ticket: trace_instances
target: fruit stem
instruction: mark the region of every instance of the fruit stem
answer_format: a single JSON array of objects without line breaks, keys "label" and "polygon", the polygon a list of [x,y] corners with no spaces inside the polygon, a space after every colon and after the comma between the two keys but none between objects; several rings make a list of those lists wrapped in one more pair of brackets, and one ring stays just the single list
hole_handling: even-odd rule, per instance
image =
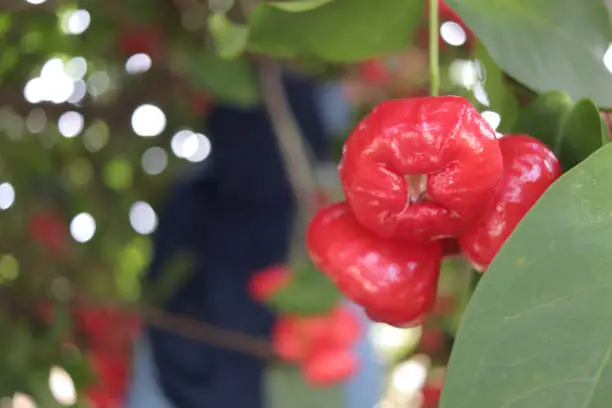
[{"label": "fruit stem", "polygon": [[440,78],[439,55],[439,0],[429,0],[429,64],[430,86],[430,96],[439,96]]}]

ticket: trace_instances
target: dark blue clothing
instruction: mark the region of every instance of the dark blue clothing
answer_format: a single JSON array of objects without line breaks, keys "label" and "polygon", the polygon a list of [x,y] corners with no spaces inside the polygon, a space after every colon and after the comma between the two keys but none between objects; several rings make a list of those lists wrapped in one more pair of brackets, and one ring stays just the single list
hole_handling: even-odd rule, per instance
[{"label": "dark blue clothing", "polygon": [[[154,254],[148,278],[155,282],[170,259],[186,249],[198,257],[195,271],[165,306],[172,313],[192,316],[213,325],[267,338],[273,322],[273,316],[267,309],[250,298],[246,290],[249,277],[255,270],[286,260],[294,208],[294,202],[271,126],[263,109],[241,110],[231,107],[215,106],[208,119],[206,135],[211,138],[212,150],[208,167],[202,166],[202,172],[178,179],[162,212],[154,240]],[[179,408],[219,407],[228,408],[259,408],[263,407],[262,386],[264,362],[249,356],[214,347],[154,328],[149,328],[155,362],[159,369],[160,385],[171,401]],[[285,82],[289,100],[300,126],[315,154],[320,157],[327,153],[328,143],[317,110],[314,85],[304,78],[288,77]]]}]

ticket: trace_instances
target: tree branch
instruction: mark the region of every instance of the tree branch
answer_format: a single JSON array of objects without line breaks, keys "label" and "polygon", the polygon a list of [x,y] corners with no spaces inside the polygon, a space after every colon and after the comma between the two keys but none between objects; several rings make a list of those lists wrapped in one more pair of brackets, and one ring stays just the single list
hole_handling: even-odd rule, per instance
[{"label": "tree branch", "polygon": [[313,161],[309,154],[310,150],[295,118],[283,87],[281,66],[279,62],[263,57],[260,61],[260,85],[263,102],[272,125],[281,154],[287,175],[297,201],[297,213],[292,238],[291,258],[301,259],[303,251],[303,239],[309,220],[316,210],[316,203],[314,198],[319,185],[313,166]]},{"label": "tree branch", "polygon": [[140,308],[140,313],[144,320],[148,322],[151,326],[184,336],[191,339],[203,342],[203,343],[221,348],[240,352],[255,357],[267,360],[275,359],[275,355],[269,342],[265,340],[239,332],[220,328],[186,316],[174,315],[158,309],[148,307]]}]

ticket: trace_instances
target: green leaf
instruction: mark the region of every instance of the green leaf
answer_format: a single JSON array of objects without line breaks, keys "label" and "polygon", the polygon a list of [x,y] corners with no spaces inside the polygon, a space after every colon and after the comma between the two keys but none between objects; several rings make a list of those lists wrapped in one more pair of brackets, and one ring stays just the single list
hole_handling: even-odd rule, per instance
[{"label": "green leaf", "polygon": [[276,365],[267,369],[265,379],[267,394],[269,397],[268,408],[310,408],[314,407],[321,408],[335,408],[345,406],[343,387],[339,384],[332,385],[325,387],[315,387],[305,382],[301,371],[299,367],[283,365]]},{"label": "green leaf", "polygon": [[558,145],[558,140],[562,122],[564,117],[572,109],[572,104],[568,95],[559,91],[552,91],[539,96],[533,101],[522,109],[516,124],[513,130],[514,133],[525,133],[538,139],[553,149]]},{"label": "green leaf", "polygon": [[209,91],[214,99],[220,102],[227,102],[247,106],[253,106],[259,102],[259,90],[254,72],[248,61],[240,59],[227,60],[216,55],[198,51],[195,55],[191,55],[186,61],[187,65],[186,69],[188,78],[196,85]]},{"label": "green leaf", "polygon": [[224,58],[236,58],[242,54],[246,46],[249,34],[249,30],[246,26],[232,22],[228,19],[224,13],[213,13],[208,20],[208,27],[214,39],[218,55]]},{"label": "green leaf", "polygon": [[79,390],[85,389],[87,385],[94,384],[97,380],[97,375],[93,371],[91,366],[90,368],[90,361],[82,355],[80,350],[76,349],[64,348],[62,352],[61,358],[58,362],[61,367],[69,374],[76,388]]},{"label": "green leaf", "polygon": [[478,41],[475,48],[475,55],[485,72],[486,77],[484,83],[484,87],[489,100],[489,107],[494,111],[499,113],[501,117],[501,122],[497,130],[502,133],[511,129],[517,119],[519,107],[518,101],[514,94],[509,90],[505,83],[503,73],[499,67],[494,62],[484,46]]},{"label": "green leaf", "polygon": [[603,63],[603,57],[609,45],[611,31],[608,12],[602,0],[447,0],[448,4],[484,44],[490,53],[493,60],[507,73],[523,84],[540,93],[558,89],[567,92],[574,101],[587,97],[594,99],[597,104],[603,106],[612,106],[612,76]]},{"label": "green leaf", "polygon": [[333,62],[350,62],[364,59],[377,55],[402,49],[410,43],[411,32],[422,20],[424,1],[386,0],[334,0],[299,13],[287,11],[278,7],[283,3],[263,3],[257,6],[251,17],[248,49],[253,52],[262,53],[284,58],[305,57],[316,57]]},{"label": "green leaf", "polygon": [[290,284],[285,286],[277,292],[274,295],[267,303],[274,310],[283,314],[306,315],[316,315],[324,313],[332,308],[337,304],[341,297],[340,293],[332,282],[324,275],[317,270],[313,265],[308,263],[302,266],[295,271]]},{"label": "green leaf", "polygon": [[588,99],[584,99],[572,106],[568,96],[561,92],[550,92],[540,96],[529,105],[524,108],[514,129],[514,133],[525,133],[537,138],[549,146],[558,156],[564,170],[568,170],[582,161],[607,142],[607,136],[604,132],[605,124],[595,104]]},{"label": "green leaf", "polygon": [[610,143],[610,131],[607,123],[601,115],[600,116],[601,130],[601,134],[603,139],[602,141],[602,145],[606,145],[604,144]]},{"label": "green leaf", "polygon": [[609,245],[612,240],[612,177],[612,145],[607,145],[560,178],[541,198],[518,226],[494,260],[479,284],[463,318],[449,364],[440,408],[609,408],[612,396],[612,327],[609,323],[612,309],[612,252]]},{"label": "green leaf", "polygon": [[269,2],[268,4],[281,10],[288,12],[303,12],[307,11],[312,10],[328,3],[336,0],[295,0],[291,1]]},{"label": "green leaf", "polygon": [[584,99],[576,103],[570,112],[567,113],[560,132],[558,152],[560,160],[565,170],[569,169],[578,164],[604,145],[607,141],[605,135],[602,131],[602,118],[596,105],[590,100]]}]

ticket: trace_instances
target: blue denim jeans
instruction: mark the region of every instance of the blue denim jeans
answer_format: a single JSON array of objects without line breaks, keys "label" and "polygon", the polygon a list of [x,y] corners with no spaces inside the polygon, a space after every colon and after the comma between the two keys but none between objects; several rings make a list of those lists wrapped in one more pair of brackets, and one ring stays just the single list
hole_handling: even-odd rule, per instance
[{"label": "blue denim jeans", "polygon": [[361,308],[354,305],[351,305],[359,315],[366,330],[363,335],[354,347],[356,353],[360,360],[361,365],[360,369],[350,380],[345,383],[344,390],[346,404],[346,408],[373,408],[378,402],[384,389],[385,371],[384,365],[380,363],[369,340],[367,331],[372,323],[367,317]]},{"label": "blue denim jeans", "polygon": [[157,368],[154,363],[150,344],[146,336],[144,336],[136,345],[134,352],[132,367],[132,376],[128,394],[126,400],[125,408],[175,408],[173,404],[165,397],[156,379]]},{"label": "blue denim jeans", "polygon": [[[361,360],[361,370],[344,384],[344,408],[374,408],[381,394],[383,388],[384,372],[383,367],[377,360],[366,333],[355,346],[355,351]],[[156,369],[152,356],[151,346],[147,338],[144,336],[136,345],[132,368],[131,385],[127,396],[125,408],[176,408],[164,395],[156,379]],[[355,307],[366,328],[371,324],[359,307]]]}]

